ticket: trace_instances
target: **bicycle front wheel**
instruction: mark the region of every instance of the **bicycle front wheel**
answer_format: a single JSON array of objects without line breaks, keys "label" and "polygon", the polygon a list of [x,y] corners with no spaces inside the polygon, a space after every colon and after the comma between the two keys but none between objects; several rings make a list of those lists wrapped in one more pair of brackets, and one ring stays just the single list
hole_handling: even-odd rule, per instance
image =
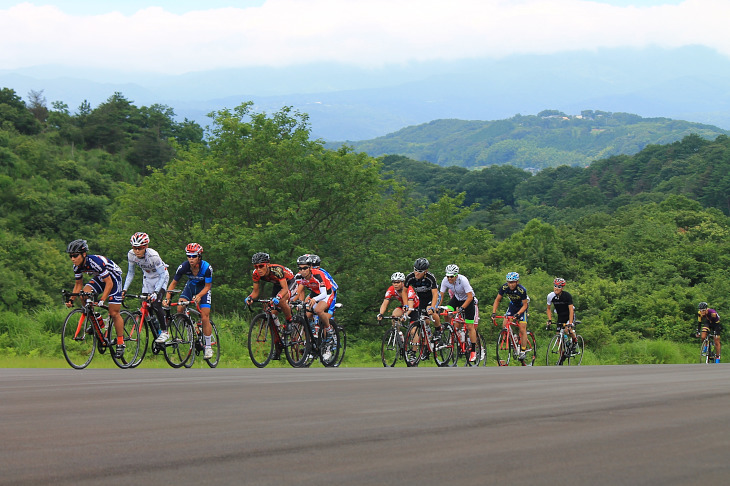
[{"label": "bicycle front wheel", "polygon": [[331,322],[331,331],[328,333],[323,327],[320,331],[320,360],[324,367],[334,367],[338,357],[340,337],[339,332],[336,325]]},{"label": "bicycle front wheel", "polygon": [[437,366],[442,367],[450,366],[455,359],[457,350],[456,349],[454,332],[453,327],[449,324],[442,325],[441,337],[434,345],[434,359]]},{"label": "bicycle front wheel", "polygon": [[423,347],[426,346],[425,341],[426,338],[423,329],[420,324],[414,323],[409,326],[406,334],[405,355],[405,359],[407,367],[414,367],[418,365],[424,352]]},{"label": "bicycle front wheel", "polygon": [[581,364],[582,362],[584,350],[584,343],[583,339],[581,335],[577,335],[577,340],[574,350],[568,354],[568,364],[577,366]]},{"label": "bicycle front wheel", "polygon": [[547,348],[546,353],[546,365],[550,366],[561,365],[563,361],[563,341],[558,333],[552,337],[552,338]]},{"label": "bicycle front wheel", "polygon": [[711,337],[707,337],[701,342],[700,349],[700,363],[712,363],[715,359],[710,357],[713,355],[714,348],[714,344],[710,338]]},{"label": "bicycle front wheel", "polygon": [[381,346],[381,359],[384,367],[394,367],[398,359],[402,355],[403,345],[403,337],[396,328],[392,327],[383,335]]},{"label": "bicycle front wheel", "polygon": [[109,334],[110,352],[112,359],[117,366],[123,369],[130,368],[137,359],[140,353],[140,341],[137,336],[135,331],[136,323],[130,312],[123,309],[120,314],[123,324],[123,334],[122,336],[125,347],[122,357],[117,357],[114,351],[118,336],[114,322],[110,316],[107,320],[107,324],[109,328]]},{"label": "bicycle front wheel", "polygon": [[[125,329],[131,328],[130,335],[130,340],[139,340],[139,352],[137,358],[129,365],[132,368],[139,366],[144,359],[146,355],[149,339],[149,328],[147,320],[141,322],[141,312],[137,311],[129,314],[125,317]],[[130,319],[134,321],[130,323],[126,321]]]},{"label": "bicycle front wheel", "polygon": [[164,356],[169,365],[174,368],[180,368],[190,359],[193,351],[194,343],[194,333],[190,319],[186,316],[182,314],[174,314],[168,326],[168,331],[170,338],[164,345]]},{"label": "bicycle front wheel", "polygon": [[213,356],[208,359],[204,359],[210,368],[214,368],[218,365],[220,358],[220,347],[219,336],[215,325],[211,319],[210,323],[211,327],[211,347],[213,352]]},{"label": "bicycle front wheel", "polygon": [[292,322],[287,324],[287,328],[290,333],[285,342],[284,350],[287,360],[292,367],[298,368],[305,367],[310,351],[310,346],[307,337],[307,333],[305,327],[307,323],[303,322],[299,319],[293,319]]},{"label": "bicycle front wheel", "polygon": [[261,368],[267,366],[271,359],[274,344],[267,316],[264,312],[255,316],[252,321],[249,329],[248,338],[248,349],[251,360],[256,367]]},{"label": "bicycle front wheel", "polygon": [[537,349],[535,336],[531,331],[527,331],[527,343],[525,351],[525,358],[521,362],[522,366],[534,366],[536,358]]},{"label": "bicycle front wheel", "polygon": [[85,313],[83,309],[74,309],[68,314],[63,325],[61,333],[61,341],[63,353],[66,360],[71,367],[75,369],[82,369],[88,366],[93,358],[96,348],[97,338],[93,330],[92,323],[86,319]]},{"label": "bicycle front wheel", "polygon": [[510,333],[505,329],[500,331],[497,339],[496,350],[496,355],[497,361],[499,366],[508,366],[510,362],[512,350],[512,346]]}]

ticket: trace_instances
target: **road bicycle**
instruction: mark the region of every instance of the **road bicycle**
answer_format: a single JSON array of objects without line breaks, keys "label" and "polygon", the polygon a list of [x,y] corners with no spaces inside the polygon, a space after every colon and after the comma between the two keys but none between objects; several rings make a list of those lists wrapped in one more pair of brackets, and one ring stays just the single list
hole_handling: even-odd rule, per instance
[{"label": "road bicycle", "polygon": [[526,331],[528,341],[525,346],[524,357],[520,359],[521,349],[521,342],[519,332],[519,328],[516,333],[512,327],[518,327],[515,316],[495,316],[492,320],[494,325],[498,326],[497,319],[502,319],[502,329],[499,333],[496,345],[496,350],[497,362],[499,366],[509,366],[513,356],[522,366],[533,366],[536,359],[537,350],[536,341],[534,335],[531,331]]},{"label": "road bicycle", "polygon": [[[714,364],[717,356],[717,352],[715,344],[715,337],[719,335],[716,329],[710,329],[706,336],[702,341],[700,347],[700,362],[708,364]],[[698,332],[693,336],[698,337],[702,335]]]},{"label": "road bicycle", "polygon": [[[193,301],[182,301],[177,304],[184,306],[183,314],[189,318],[191,323],[193,334],[193,349],[188,360],[183,364],[187,368],[191,368],[195,362],[196,356],[200,356],[205,351],[205,336],[203,332],[203,327],[202,318],[199,305],[195,303],[196,309],[189,308]],[[219,364],[221,354],[219,336],[216,325],[212,319],[210,319],[211,333],[211,346],[213,353],[211,358],[203,358],[210,368],[214,368]]]},{"label": "road bicycle", "polygon": [[113,361],[120,368],[129,368],[137,358],[140,348],[140,340],[130,335],[134,328],[131,324],[127,328],[127,317],[128,311],[120,310],[121,316],[125,324],[123,337],[125,346],[125,352],[121,358],[116,358],[115,347],[118,339],[112,318],[108,316],[106,320],[95,309],[102,309],[108,311],[108,306],[96,306],[97,295],[92,292],[80,292],[74,293],[63,290],[64,303],[71,297],[79,297],[82,301],[82,306],[70,311],[63,324],[61,334],[61,343],[64,356],[69,365],[76,369],[84,369],[90,364],[96,351],[103,354],[109,349]]},{"label": "road bicycle", "polygon": [[[305,360],[297,367],[309,367],[317,357],[324,367],[336,367],[339,360],[339,356],[342,350],[342,339],[340,333],[340,327],[332,317],[330,317],[330,323],[331,329],[329,332],[321,326],[319,324],[318,316],[314,315],[312,319],[308,319],[307,312],[312,313],[307,308],[306,303],[302,301],[292,301],[291,306],[296,312],[293,316],[293,320],[298,323],[304,331],[304,336],[301,336],[307,340],[304,346],[305,354]],[[297,335],[291,339],[296,338],[298,342],[301,337]],[[303,346],[297,346],[295,350],[301,350]],[[341,304],[336,304],[336,308],[341,307]]]},{"label": "road bicycle", "polygon": [[454,333],[455,351],[452,366],[458,366],[459,358],[464,358],[465,362],[465,366],[478,366],[485,358],[486,354],[486,350],[483,339],[480,333],[475,329],[477,337],[477,343],[475,343],[475,361],[470,361],[471,347],[471,340],[464,316],[463,310],[458,312],[447,307],[443,306],[439,306],[440,314],[442,317],[442,321],[450,321]]},{"label": "road bicycle", "polygon": [[[252,303],[261,303],[263,307],[262,312],[253,317],[249,330],[247,344],[250,358],[256,367],[261,368],[267,366],[272,359],[280,359],[281,353],[285,354],[287,360],[292,366],[299,367],[303,365],[307,355],[307,348],[306,335],[301,322],[292,319],[292,323],[285,327],[274,312],[280,309],[269,299],[256,299]],[[250,305],[248,305],[249,310],[253,311]]]},{"label": "road bicycle", "polygon": [[443,323],[441,334],[438,341],[434,341],[432,332],[430,326],[431,318],[424,312],[419,312],[419,318],[409,325],[406,335],[406,341],[404,357],[408,366],[418,366],[419,362],[427,360],[431,354],[437,366],[441,367],[450,366],[453,360],[455,362],[457,352],[454,335],[453,327],[447,323]]},{"label": "road bicycle", "polygon": [[405,338],[405,332],[407,332],[407,327],[403,324],[406,318],[402,316],[383,316],[382,320],[392,320],[392,325],[384,333],[381,344],[381,359],[384,367],[394,367],[400,357],[405,360],[404,346]]},{"label": "road bicycle", "polygon": [[[581,365],[584,353],[584,341],[582,336],[576,333],[577,343],[576,341],[574,350],[571,334],[565,331],[565,324],[557,324],[556,334],[552,338],[547,348],[546,355],[546,365],[562,365],[567,362],[568,365]],[[551,330],[551,326],[548,324],[545,330]],[[575,326],[581,321],[574,321]]]},{"label": "road bicycle", "polygon": [[[139,339],[140,343],[140,351],[136,360],[132,363],[130,367],[137,367],[144,359],[146,355],[148,346],[153,355],[157,355],[163,352],[165,347],[164,343],[157,343],[156,340],[161,331],[160,325],[148,299],[148,294],[134,294],[126,293],[122,305],[126,307],[126,298],[137,299],[141,302],[138,310],[132,312],[126,317],[134,321],[131,325],[130,337]],[[152,341],[149,345],[150,339],[150,333],[152,336]],[[125,321],[125,328],[129,326]]]}]

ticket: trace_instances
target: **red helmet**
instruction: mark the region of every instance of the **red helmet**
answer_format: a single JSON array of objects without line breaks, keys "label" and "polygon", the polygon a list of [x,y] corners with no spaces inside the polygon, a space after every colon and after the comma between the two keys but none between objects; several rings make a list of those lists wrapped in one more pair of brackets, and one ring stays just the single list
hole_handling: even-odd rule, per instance
[{"label": "red helmet", "polygon": [[131,237],[130,242],[133,247],[137,247],[147,245],[149,244],[149,236],[145,233],[141,232],[137,232]]},{"label": "red helmet", "polygon": [[186,246],[186,250],[185,250],[188,255],[201,255],[203,252],[203,246],[197,243],[190,243]]},{"label": "red helmet", "polygon": [[554,281],[554,287],[561,288],[565,287],[566,283],[566,281],[562,278],[555,278]]}]

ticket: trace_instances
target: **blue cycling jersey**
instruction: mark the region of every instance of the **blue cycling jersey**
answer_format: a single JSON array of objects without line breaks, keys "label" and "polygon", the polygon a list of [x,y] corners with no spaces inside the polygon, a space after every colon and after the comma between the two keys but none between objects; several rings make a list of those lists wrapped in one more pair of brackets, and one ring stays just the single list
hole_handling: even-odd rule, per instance
[{"label": "blue cycling jersey", "polygon": [[82,264],[78,266],[74,265],[73,269],[76,281],[82,279],[84,273],[92,275],[94,277],[98,276],[105,279],[110,274],[115,277],[121,277],[122,271],[120,267],[113,261],[101,255],[88,255],[88,253]]},{"label": "blue cycling jersey", "polygon": [[189,285],[207,284],[212,282],[213,270],[212,266],[207,261],[201,261],[199,270],[197,274],[193,274],[189,261],[184,261],[177,269],[173,280],[179,282],[183,276],[187,276]]}]

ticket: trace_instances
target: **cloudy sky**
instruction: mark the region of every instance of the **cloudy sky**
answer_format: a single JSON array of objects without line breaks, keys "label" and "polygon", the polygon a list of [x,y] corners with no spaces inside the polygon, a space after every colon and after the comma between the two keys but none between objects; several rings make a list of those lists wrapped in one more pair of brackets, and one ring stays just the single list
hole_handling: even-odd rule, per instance
[{"label": "cloudy sky", "polygon": [[14,69],[42,65],[107,68],[129,72],[149,72],[175,74],[219,68],[255,66],[288,66],[313,62],[339,62],[368,68],[423,61],[475,58],[495,58],[524,53],[545,54],[569,50],[608,47],[625,47],[705,45],[730,58],[730,37],[726,33],[730,4],[729,0],[259,0],[223,1],[160,0],[156,1],[119,0],[67,1],[54,0],[23,2],[0,0],[0,69]]}]

